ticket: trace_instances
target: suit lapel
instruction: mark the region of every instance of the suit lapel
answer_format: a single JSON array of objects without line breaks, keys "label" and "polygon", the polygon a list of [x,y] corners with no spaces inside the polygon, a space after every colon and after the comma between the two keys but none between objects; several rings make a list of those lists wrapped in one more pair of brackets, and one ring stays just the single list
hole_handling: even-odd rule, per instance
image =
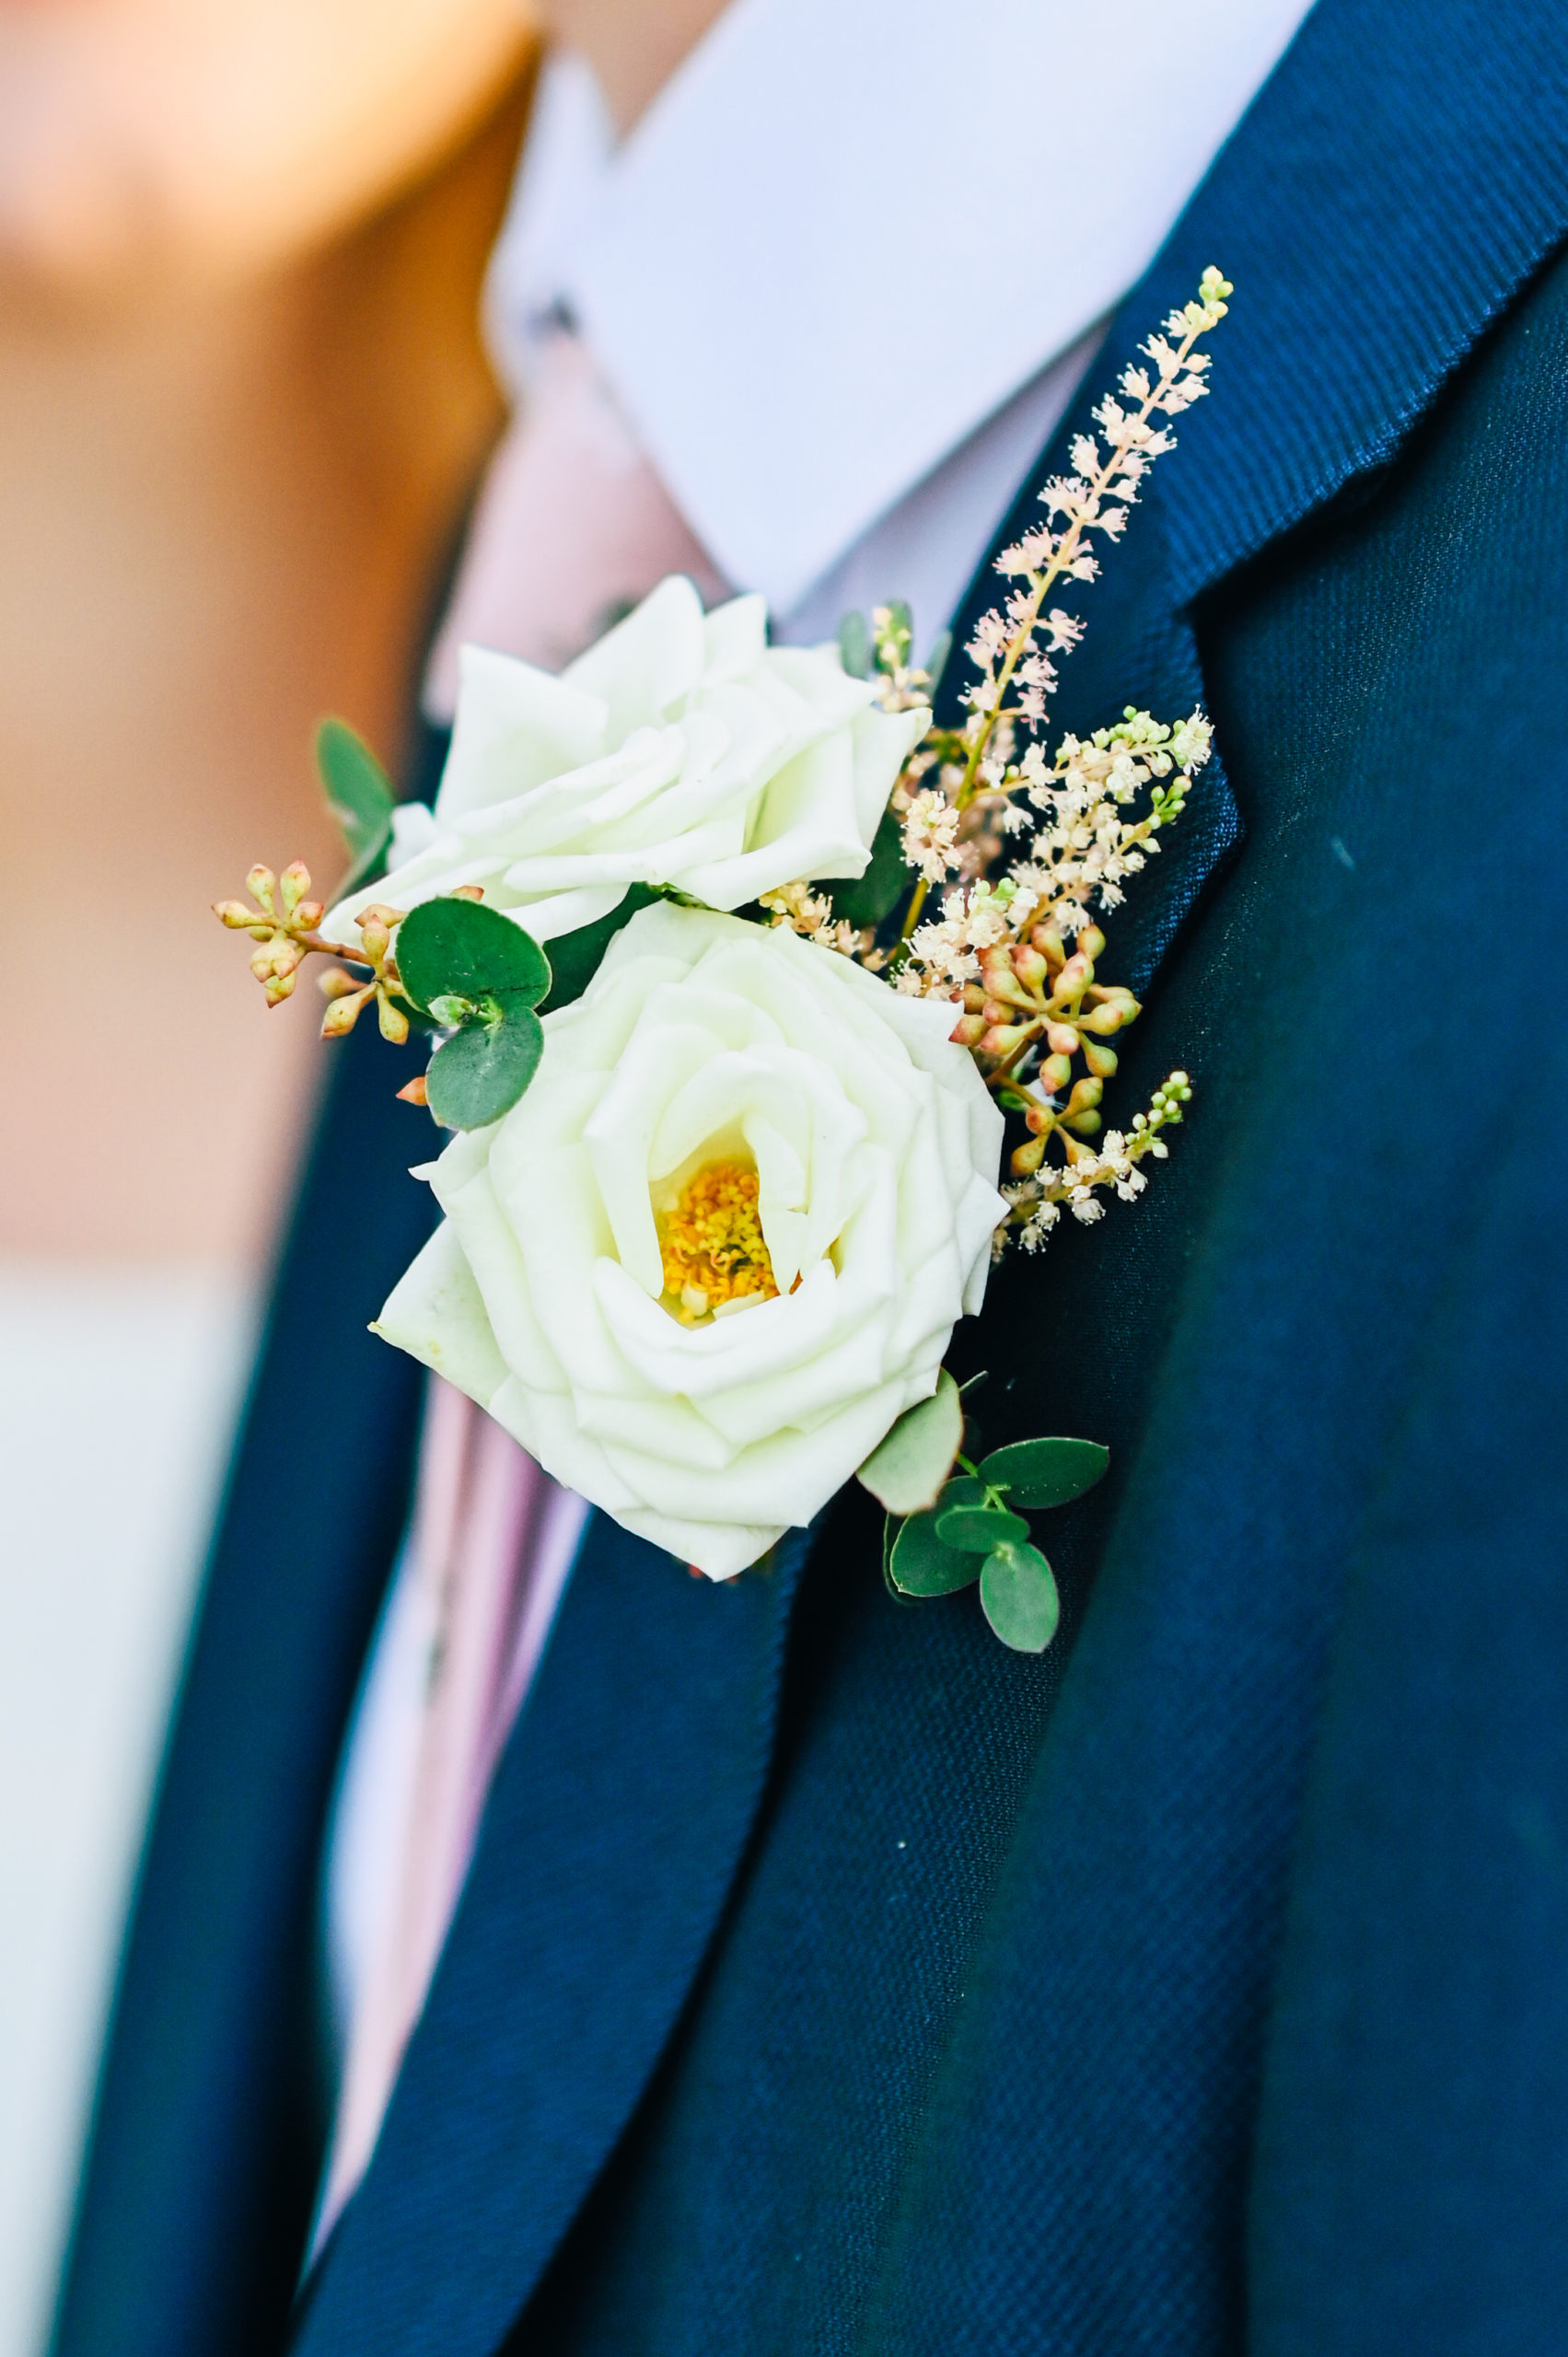
[{"label": "suit lapel", "polygon": [[[1150,331],[1214,261],[1237,285],[1231,314],[1212,339],[1214,394],[1179,422],[1178,452],[1159,462],[1124,541],[1080,607],[1090,627],[1082,649],[1064,664],[1055,724],[1082,732],[1108,724],[1132,700],[1170,719],[1203,698],[1192,610],[1204,593],[1280,536],[1384,467],[1473,343],[1562,237],[1568,171],[1568,95],[1555,0],[1321,1],[1221,155],[1144,281],[1124,304],[1080,397],[997,534],[992,555],[1037,518],[1040,484],[1064,469],[1069,439]],[[1117,917],[1116,975],[1145,990],[1203,888],[1242,833],[1220,745],[1160,863]],[[954,636],[959,649],[1000,587],[988,558],[960,608]],[[967,668],[958,653],[943,686],[950,717]]]},{"label": "suit lapel", "polygon": [[285,2322],[320,2154],[312,1977],[308,1968],[322,1828],[343,1727],[402,1516],[424,1377],[366,1332],[365,1318],[430,1231],[429,1194],[404,1175],[419,1124],[393,1096],[407,1068],[364,1027],[334,1051],[330,1095],[285,1256],[223,1510],[142,1866],[56,2331],[58,2357],[191,2357],[274,2349]]},{"label": "suit lapel", "polygon": [[496,1778],[466,1892],[370,2170],[319,2271],[298,2350],[481,2357],[503,2338],[632,2112],[668,2037],[716,1925],[749,1833],[770,1759],[787,1615],[806,1540],[782,1546],[770,1570],[717,1590],[600,1516],[591,1526],[537,1683]]}]

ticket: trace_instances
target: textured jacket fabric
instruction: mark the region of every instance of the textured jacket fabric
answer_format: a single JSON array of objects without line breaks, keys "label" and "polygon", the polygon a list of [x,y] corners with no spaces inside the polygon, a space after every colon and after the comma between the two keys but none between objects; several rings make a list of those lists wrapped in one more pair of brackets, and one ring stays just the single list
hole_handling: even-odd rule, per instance
[{"label": "textured jacket fabric", "polygon": [[[370,2170],[287,2328],[302,2357],[1558,2357],[1568,2315],[1568,1263],[1561,1207],[1568,1119],[1562,865],[1568,837],[1568,20],[1547,0],[1322,0],[1116,328],[1096,386],[1211,261],[1237,283],[1214,377],[1085,608],[1090,636],[1064,669],[1063,724],[1208,705],[1218,759],[1114,925],[1105,970],[1144,995],[1115,1087],[1129,1109],[1176,1064],[1197,1084],[1190,1118],[1143,1201],[1006,1263],[952,1353],[991,1442],[1055,1429],[1108,1441],[1111,1478],[1038,1527],[1064,1589],[1063,1631],[1041,1660],[1005,1653],[967,1596],[901,1608],[883,1589],[877,1514],[854,1492],[761,1575],[716,1591],[598,1518],[493,1793],[471,1875]],[[279,2350],[309,2187],[308,1926],[330,1772],[405,1492],[413,1385],[390,1353],[317,1378],[287,1337],[310,1292],[333,1332],[360,1324],[417,1229],[376,1048],[346,1065],[302,1211],[166,1775],[125,1976],[59,2340],[62,2357]],[[262,1541],[261,1501],[313,1535],[302,1555]]]}]

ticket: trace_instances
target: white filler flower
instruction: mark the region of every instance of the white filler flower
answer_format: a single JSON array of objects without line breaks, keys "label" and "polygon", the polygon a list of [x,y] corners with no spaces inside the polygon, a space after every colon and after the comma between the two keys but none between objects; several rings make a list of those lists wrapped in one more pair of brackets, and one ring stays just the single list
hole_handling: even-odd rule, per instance
[{"label": "white filler flower", "polygon": [[664,903],[641,912],[619,934],[584,998],[546,1018],[544,1057],[528,1095],[492,1129],[458,1136],[425,1170],[447,1217],[386,1303],[377,1329],[478,1400],[562,1482],[715,1579],[733,1575],[824,1505],[907,1407],[932,1394],[953,1323],[981,1306],[1002,1200],[995,1187],[1004,1122],[966,1051],[950,1043],[951,1005],[905,998],[847,960],[793,935]]},{"label": "white filler flower", "polygon": [[559,678],[496,652],[464,646],[453,744],[433,811],[409,805],[398,812],[391,873],[328,915],[329,938],[354,941],[353,910],[371,898],[403,910],[464,884],[482,886],[486,905],[514,914],[544,942],[608,915],[633,883],[674,886],[711,906],[732,910],[789,882],[859,877],[900,764],[930,720],[924,708],[891,714],[874,707],[875,687],[845,674],[836,647],[769,648],[764,600],[744,596],[705,616],[691,581],[673,575]]}]

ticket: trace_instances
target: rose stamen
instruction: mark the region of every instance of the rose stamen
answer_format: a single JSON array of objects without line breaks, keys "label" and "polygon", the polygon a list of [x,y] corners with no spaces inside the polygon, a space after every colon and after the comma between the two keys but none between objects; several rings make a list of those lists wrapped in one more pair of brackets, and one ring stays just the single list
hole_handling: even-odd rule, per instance
[{"label": "rose stamen", "polygon": [[666,1303],[683,1324],[693,1324],[730,1302],[751,1297],[769,1300],[779,1294],[759,1216],[759,1179],[755,1169],[736,1159],[721,1159],[704,1166],[688,1181],[674,1207],[658,1217]]}]

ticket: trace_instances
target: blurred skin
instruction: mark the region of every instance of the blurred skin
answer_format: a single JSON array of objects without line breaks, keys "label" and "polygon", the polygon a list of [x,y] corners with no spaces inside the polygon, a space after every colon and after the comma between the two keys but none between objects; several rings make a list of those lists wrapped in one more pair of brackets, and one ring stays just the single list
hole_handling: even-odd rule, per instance
[{"label": "blurred skin", "polygon": [[328,882],[339,860],[307,759],[311,723],[341,710],[395,759],[407,726],[411,679],[452,537],[501,415],[475,327],[480,278],[515,163],[533,32],[513,0],[0,0],[0,996],[9,1006],[0,1251],[30,1256],[196,1257],[254,1267],[285,1197],[309,1088],[326,1068],[313,982],[272,1015],[207,904],[238,889],[250,862],[304,855]]},{"label": "blurred skin", "polygon": [[551,37],[580,52],[592,66],[612,117],[621,133],[631,128],[699,37],[722,12],[726,0],[540,0],[536,14]]},{"label": "blurred skin", "polygon": [[340,860],[305,754],[313,719],[340,710],[395,760],[434,588],[500,412],[474,327],[481,270],[510,180],[528,68],[540,30],[587,55],[620,128],[630,129],[725,0],[550,0],[530,17],[524,0],[0,0],[0,997],[16,1010],[6,1070],[10,1141],[0,1193],[0,1252],[31,1256],[199,1257],[255,1270],[286,1197],[309,1094],[326,1069],[309,969],[293,1001],[270,1014],[207,904],[236,890],[250,862],[304,856],[325,883]]}]

